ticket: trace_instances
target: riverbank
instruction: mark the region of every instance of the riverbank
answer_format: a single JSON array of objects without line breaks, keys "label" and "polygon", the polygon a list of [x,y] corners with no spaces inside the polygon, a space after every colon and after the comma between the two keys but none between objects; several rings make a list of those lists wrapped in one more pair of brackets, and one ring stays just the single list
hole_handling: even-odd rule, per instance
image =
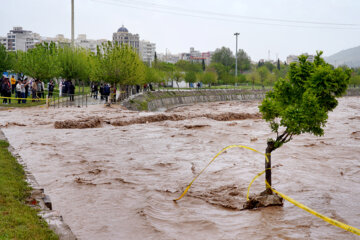
[{"label": "riverbank", "polygon": [[[232,101],[251,101],[263,99],[266,93],[270,89],[258,89],[254,90],[248,89],[200,89],[202,90],[162,91],[157,91],[145,92],[127,100],[123,104],[127,109],[138,111],[155,111],[168,109],[177,106],[187,105],[196,103],[207,102]],[[347,91],[347,96],[360,96],[360,88],[349,88]]]},{"label": "riverbank", "polygon": [[22,167],[8,150],[9,145],[5,140],[0,140],[0,239],[42,239],[46,240],[53,239],[59,239],[57,235],[51,230],[49,228],[46,222],[38,216],[38,210],[35,208],[26,204],[37,204],[28,201],[31,193],[31,189],[26,181],[25,173]]}]

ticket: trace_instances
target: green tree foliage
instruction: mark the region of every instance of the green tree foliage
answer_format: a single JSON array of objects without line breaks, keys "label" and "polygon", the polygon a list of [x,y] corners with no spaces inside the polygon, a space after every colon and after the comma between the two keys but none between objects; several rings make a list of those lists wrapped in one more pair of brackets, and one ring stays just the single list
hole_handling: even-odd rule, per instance
[{"label": "green tree foliage", "polygon": [[195,83],[197,79],[196,74],[195,72],[191,71],[190,72],[186,72],[185,77],[185,81],[188,83]]},{"label": "green tree foliage", "polygon": [[[268,139],[267,143],[266,154],[270,157],[271,152],[275,150],[291,140],[293,136],[305,133],[309,133],[321,137],[324,133],[324,128],[328,118],[328,112],[333,110],[339,102],[335,99],[345,93],[350,77],[351,70],[344,70],[340,68],[335,69],[324,61],[321,57],[322,52],[318,52],[313,63],[306,61],[307,57],[303,55],[299,57],[299,63],[291,63],[288,79],[280,79],[276,82],[272,91],[269,91],[259,107],[260,112],[265,120],[270,123],[271,130],[277,135],[275,139]],[[271,185],[271,169],[266,170],[266,179]],[[271,157],[270,162],[266,165],[266,169],[271,167]]]},{"label": "green tree foliage", "polygon": [[349,84],[353,85],[354,88],[359,85],[360,85],[360,75],[359,75],[354,72],[351,77],[350,80]]},{"label": "green tree foliage", "polygon": [[238,54],[237,52],[238,69],[241,72],[243,72],[251,69],[251,60],[249,56],[247,54],[243,49],[239,49]]},{"label": "green tree foliage", "polygon": [[1,44],[0,45],[0,74],[2,74],[4,72],[12,69],[12,63],[11,54],[10,54],[7,52],[5,47]]},{"label": "green tree foliage", "polygon": [[267,67],[265,65],[260,67],[257,70],[258,73],[260,78],[260,82],[263,88],[264,86],[266,81],[270,74],[270,73]]},{"label": "green tree foliage", "polygon": [[86,81],[90,80],[91,68],[92,63],[90,58],[90,52],[83,48],[72,47],[68,46],[58,48],[58,58],[60,66],[60,76],[67,80]]},{"label": "green tree foliage", "polygon": [[184,73],[178,70],[176,70],[172,73],[171,78],[176,82],[178,89],[179,90],[180,90],[179,88],[179,84],[184,78]]},{"label": "green tree foliage", "polygon": [[217,76],[216,72],[209,71],[205,71],[207,72],[199,73],[198,72],[197,79],[204,84],[208,84],[208,85],[210,88],[212,83],[213,84],[217,83]]},{"label": "green tree foliage", "polygon": [[183,60],[179,60],[179,61],[175,63],[175,67],[182,71],[187,72],[201,72],[202,70],[202,65],[199,63],[195,63]]},{"label": "green tree foliage", "polygon": [[232,52],[229,48],[223,47],[220,49],[216,49],[213,55],[212,56],[211,62],[214,63],[220,63],[225,66],[230,67],[234,65],[235,63],[235,58]]},{"label": "green tree foliage", "polygon": [[252,84],[252,88],[253,90],[256,83],[257,85],[260,81],[260,77],[258,72],[256,71],[252,71],[251,73],[247,75],[247,81]]},{"label": "green tree foliage", "polygon": [[145,66],[135,51],[130,47],[126,44],[120,45],[116,43],[108,42],[100,47],[99,51],[95,59],[97,59],[98,63],[94,65],[98,66],[96,73],[99,79],[112,84],[129,85],[143,84],[145,81]]},{"label": "green tree foliage", "polygon": [[159,83],[161,78],[158,71],[154,68],[146,67],[145,74],[145,83]]},{"label": "green tree foliage", "polygon": [[157,69],[164,72],[173,72],[175,69],[175,65],[171,63],[163,62],[158,61],[155,67]]},{"label": "green tree foliage", "polygon": [[20,72],[37,80],[46,81],[59,76],[61,69],[58,58],[58,52],[55,43],[51,42],[50,44],[46,43],[36,45],[36,47],[25,52],[18,51],[16,55],[16,61],[13,68],[16,72]]}]

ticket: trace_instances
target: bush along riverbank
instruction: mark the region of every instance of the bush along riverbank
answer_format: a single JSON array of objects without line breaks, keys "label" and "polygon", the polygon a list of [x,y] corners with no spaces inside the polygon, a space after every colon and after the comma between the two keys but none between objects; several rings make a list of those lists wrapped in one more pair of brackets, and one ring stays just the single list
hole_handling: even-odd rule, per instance
[{"label": "bush along riverbank", "polygon": [[53,231],[49,229],[47,223],[42,218],[38,216],[38,210],[26,204],[27,200],[31,193],[31,189],[25,180],[26,178],[23,168],[11,154],[8,150],[9,145],[5,140],[0,140],[0,239],[60,239]]}]

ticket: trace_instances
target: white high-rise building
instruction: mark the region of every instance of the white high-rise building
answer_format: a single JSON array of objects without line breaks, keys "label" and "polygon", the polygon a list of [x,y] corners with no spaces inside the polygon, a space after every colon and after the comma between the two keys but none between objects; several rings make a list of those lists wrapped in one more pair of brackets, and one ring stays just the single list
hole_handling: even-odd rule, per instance
[{"label": "white high-rise building", "polygon": [[136,52],[139,52],[139,36],[140,35],[136,34],[129,33],[128,29],[123,26],[119,28],[117,32],[113,33],[113,42],[116,42],[120,44],[127,44],[133,48]]},{"label": "white high-rise building", "polygon": [[22,27],[14,27],[7,35],[7,50],[10,51],[19,51],[17,50],[26,51],[34,47],[35,45],[36,44],[40,42],[40,35],[36,34],[31,31],[25,30],[24,31]]},{"label": "white high-rise building", "polygon": [[151,67],[152,62],[154,61],[156,48],[156,44],[148,41],[142,40],[139,45],[139,53],[142,60],[142,61],[148,63]]},{"label": "white high-rise building", "polygon": [[103,43],[107,42],[107,40],[106,39],[102,39],[98,40],[87,39],[86,34],[79,34],[77,39],[75,41],[75,46],[76,46],[88,49],[95,54],[97,53],[97,46],[102,44]]},{"label": "white high-rise building", "polygon": [[[287,65],[288,64],[295,62],[299,62],[298,57],[300,56],[296,55],[289,55],[287,58],[286,63],[287,61]],[[305,53],[301,54],[307,56],[307,61],[312,62],[314,62],[314,55],[310,55],[307,53]]]},{"label": "white high-rise building", "polygon": [[7,37],[0,37],[0,44],[1,44],[6,48],[4,49],[8,49],[7,46]]}]

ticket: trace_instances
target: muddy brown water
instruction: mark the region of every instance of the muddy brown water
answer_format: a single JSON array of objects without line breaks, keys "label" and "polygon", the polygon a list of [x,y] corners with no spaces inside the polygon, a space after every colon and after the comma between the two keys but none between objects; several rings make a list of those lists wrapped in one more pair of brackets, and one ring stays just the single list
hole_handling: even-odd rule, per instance
[{"label": "muddy brown water", "polygon": [[[87,108],[40,109],[15,109],[0,111],[0,125],[10,142],[25,161],[40,184],[51,197],[54,209],[59,211],[79,239],[358,239],[355,235],[333,226],[286,202],[284,207],[271,207],[263,209],[240,211],[245,199],[247,187],[252,178],[265,167],[262,155],[243,149],[231,149],[217,159],[195,182],[187,195],[180,201],[174,202],[194,176],[224,147],[233,144],[245,145],[261,151],[265,149],[266,139],[272,136],[268,126],[263,120],[256,118],[227,121],[219,121],[209,118],[206,114],[226,114],[230,112],[256,114],[258,102],[222,102],[218,103],[206,103],[176,108],[166,113],[187,116],[198,114],[203,115],[195,118],[186,117],[177,121],[165,121],[117,126],[109,124],[113,121],[129,121],[162,113],[137,113],[118,107],[91,106]],[[276,189],[321,213],[355,227],[360,228],[360,97],[347,97],[340,100],[334,112],[330,113],[325,136],[317,137],[306,134],[299,136],[273,153],[273,164],[283,165],[273,171],[273,184]],[[69,120],[82,122],[96,117],[102,120],[102,125],[95,128],[77,129],[54,129],[54,122]],[[251,192],[258,193],[264,189],[264,177],[254,183]]]}]

